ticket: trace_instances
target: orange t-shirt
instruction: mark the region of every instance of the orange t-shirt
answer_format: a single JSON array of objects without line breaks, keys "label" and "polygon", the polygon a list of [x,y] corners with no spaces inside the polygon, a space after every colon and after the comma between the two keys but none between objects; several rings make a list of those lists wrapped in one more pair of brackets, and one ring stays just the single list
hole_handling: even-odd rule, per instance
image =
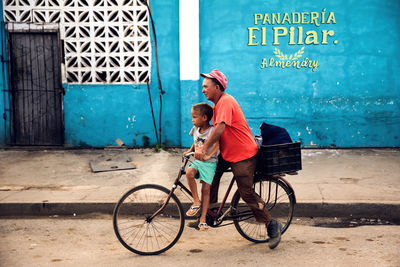
[{"label": "orange t-shirt", "polygon": [[258,151],[257,145],[248,125],[242,110],[236,100],[231,96],[224,92],[223,94],[213,108],[214,112],[212,120],[214,126],[219,123],[224,122],[226,126],[225,130],[220,139],[220,151],[223,158],[225,160],[233,163],[248,159],[254,156]]}]

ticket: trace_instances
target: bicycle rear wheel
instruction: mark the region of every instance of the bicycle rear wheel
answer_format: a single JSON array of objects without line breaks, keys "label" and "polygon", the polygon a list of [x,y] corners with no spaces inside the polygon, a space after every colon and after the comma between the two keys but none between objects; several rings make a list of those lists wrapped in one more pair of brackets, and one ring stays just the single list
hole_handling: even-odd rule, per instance
[{"label": "bicycle rear wheel", "polygon": [[[294,195],[292,189],[290,188],[282,181],[270,178],[266,178],[265,180],[255,182],[253,186],[256,193],[263,199],[265,207],[267,207],[273,219],[275,219],[283,224],[281,235],[286,231],[290,224],[293,216],[295,201]],[[269,240],[265,225],[257,222],[256,221],[250,209],[247,205],[241,198],[237,190],[232,200],[233,215],[240,216],[234,219],[234,224],[238,232],[245,238],[250,241],[257,243],[268,242]],[[243,217],[239,215],[243,213]]]},{"label": "bicycle rear wheel", "polygon": [[153,214],[160,209],[167,199],[170,191],[164,187],[157,185],[146,184],[133,188],[123,195],[116,205],[113,214],[113,225],[114,231],[118,239],[124,247],[133,252],[142,255],[154,255],[162,253],[172,247],[178,240],[183,232],[184,224],[183,208],[178,198],[173,193],[164,209],[157,214],[154,218],[150,219]]}]

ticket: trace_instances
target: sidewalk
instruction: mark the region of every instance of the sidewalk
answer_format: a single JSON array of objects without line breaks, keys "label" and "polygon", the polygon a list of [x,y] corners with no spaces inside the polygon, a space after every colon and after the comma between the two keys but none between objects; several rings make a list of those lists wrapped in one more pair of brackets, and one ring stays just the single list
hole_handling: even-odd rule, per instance
[{"label": "sidewalk", "polygon": [[[59,150],[55,149],[43,150],[31,148],[26,149],[20,148],[15,149],[1,148],[0,153],[0,215],[16,216],[21,215],[77,215],[94,212],[111,214],[115,204],[123,193],[132,187],[146,183],[160,184],[170,188],[178,172],[181,161],[181,149],[173,149],[157,153],[150,149],[107,149]],[[380,218],[400,222],[400,149],[302,149],[303,170],[296,176],[285,176],[294,188],[297,200],[295,216],[316,216]],[[137,169],[92,173],[89,163],[103,156],[109,157],[130,156]],[[232,174],[225,174],[220,185],[220,198],[228,185]],[[187,198],[179,191],[176,192],[182,202],[188,202]]]}]

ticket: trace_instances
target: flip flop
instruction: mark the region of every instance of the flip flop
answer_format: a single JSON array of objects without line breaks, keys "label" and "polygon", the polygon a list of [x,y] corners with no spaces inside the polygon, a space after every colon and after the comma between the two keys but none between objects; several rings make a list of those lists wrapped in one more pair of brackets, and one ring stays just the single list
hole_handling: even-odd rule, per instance
[{"label": "flip flop", "polygon": [[200,223],[199,223],[198,227],[200,231],[204,231],[209,229],[210,227],[206,224],[208,223],[202,222]]},{"label": "flip flop", "polygon": [[196,215],[200,209],[200,206],[194,206],[192,205],[188,211],[186,213],[187,216],[191,217]]}]

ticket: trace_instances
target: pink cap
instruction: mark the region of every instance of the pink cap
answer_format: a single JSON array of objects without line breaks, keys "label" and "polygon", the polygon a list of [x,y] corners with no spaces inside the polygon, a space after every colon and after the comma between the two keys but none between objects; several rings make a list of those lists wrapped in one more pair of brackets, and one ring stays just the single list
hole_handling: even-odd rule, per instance
[{"label": "pink cap", "polygon": [[224,74],[217,69],[214,69],[213,71],[207,74],[203,73],[200,74],[202,77],[213,78],[217,79],[219,82],[223,87],[223,89],[226,89],[228,81]]}]

